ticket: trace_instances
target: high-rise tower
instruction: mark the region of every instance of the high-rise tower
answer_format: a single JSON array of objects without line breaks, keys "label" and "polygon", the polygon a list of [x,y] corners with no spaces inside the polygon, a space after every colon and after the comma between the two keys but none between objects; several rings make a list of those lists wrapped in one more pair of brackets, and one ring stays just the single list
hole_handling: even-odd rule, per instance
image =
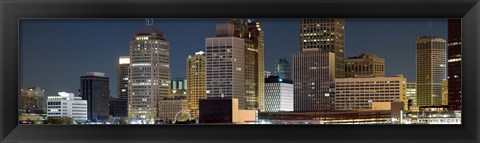
[{"label": "high-rise tower", "polygon": [[461,36],[461,19],[449,19],[448,22],[448,102],[449,110],[461,110],[462,108],[461,99],[462,95],[461,90],[461,63],[462,65],[461,54],[462,43]]},{"label": "high-rise tower", "polygon": [[416,75],[417,105],[422,106],[441,105],[442,97],[442,82],[446,77],[446,41],[441,38],[423,36],[416,39]]},{"label": "high-rise tower", "polygon": [[148,23],[133,35],[133,38],[130,42],[130,54],[129,79],[128,90],[129,94],[128,99],[128,114],[130,118],[134,118],[141,119],[145,123],[152,123],[159,116],[158,111],[159,111],[158,107],[159,101],[163,98],[168,96],[170,92],[170,83],[171,75],[169,59],[169,44],[164,34],[154,27],[152,23]]},{"label": "high-rise tower", "polygon": [[189,55],[187,59],[186,69],[187,85],[187,107],[193,117],[198,118],[199,112],[199,100],[202,99],[206,99],[206,92],[207,88],[206,83],[206,59],[204,51],[200,51],[195,53],[195,55]]}]

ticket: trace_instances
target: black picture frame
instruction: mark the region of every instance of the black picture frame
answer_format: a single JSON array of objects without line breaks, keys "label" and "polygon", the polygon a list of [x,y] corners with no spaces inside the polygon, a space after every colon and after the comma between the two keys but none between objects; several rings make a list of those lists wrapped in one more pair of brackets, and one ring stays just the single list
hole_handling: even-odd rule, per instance
[{"label": "black picture frame", "polygon": [[[480,4],[478,0],[154,0],[35,0],[0,0],[0,34],[0,142],[4,143],[19,142],[393,142],[444,142],[473,143],[479,141],[479,88],[479,77],[480,19]],[[196,126],[188,125],[38,125],[18,125],[19,59],[18,27],[20,18],[234,18],[232,17],[305,18],[316,17],[341,18],[462,18],[462,90],[463,98],[462,125],[200,125]]]}]

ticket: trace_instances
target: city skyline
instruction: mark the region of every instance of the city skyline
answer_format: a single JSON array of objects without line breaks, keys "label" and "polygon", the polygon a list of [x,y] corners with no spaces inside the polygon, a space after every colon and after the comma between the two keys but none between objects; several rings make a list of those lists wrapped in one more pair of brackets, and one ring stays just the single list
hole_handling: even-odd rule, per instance
[{"label": "city skyline", "polygon": [[[45,95],[49,96],[61,91],[71,92],[78,94],[77,90],[80,88],[78,80],[86,71],[103,72],[110,78],[110,85],[116,85],[115,73],[118,62],[118,57],[128,55],[128,43],[133,33],[145,25],[145,21],[140,19],[130,19],[126,20],[30,20],[22,21],[20,30],[21,70],[21,87],[39,86],[46,90]],[[422,33],[429,32],[428,21],[432,21],[432,35],[447,39],[447,19],[346,19],[345,26],[345,58],[358,55],[363,53],[376,54],[380,57],[385,59],[385,76],[390,76],[394,74],[404,74],[408,82],[414,81],[415,75],[415,39]],[[193,19],[181,20],[155,19],[154,25],[164,33],[171,46],[170,61],[172,69],[172,79],[179,77],[185,77],[185,61],[188,55],[205,49],[204,39],[208,37],[214,37],[216,24],[228,22],[228,19]],[[265,32],[265,70],[272,71],[276,59],[285,58],[292,64],[292,55],[300,49],[299,42],[299,19],[259,19],[262,28]],[[116,97],[116,86],[110,86],[110,95]],[[190,39],[194,42],[180,42]],[[403,65],[397,64],[406,62],[411,64]],[[277,52],[278,47],[282,48],[282,52]],[[392,38],[385,39],[385,34]],[[57,26],[53,29],[47,28],[51,26]],[[78,63],[70,63],[74,60]],[[398,58],[403,56],[404,60]],[[207,27],[202,29],[197,27]],[[368,32],[368,37],[364,35]],[[37,72],[41,70],[46,72]]]}]

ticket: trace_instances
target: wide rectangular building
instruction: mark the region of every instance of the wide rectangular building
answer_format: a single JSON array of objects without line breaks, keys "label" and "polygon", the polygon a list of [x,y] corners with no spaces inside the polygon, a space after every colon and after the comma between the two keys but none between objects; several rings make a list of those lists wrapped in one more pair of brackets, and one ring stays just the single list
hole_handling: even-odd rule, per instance
[{"label": "wide rectangular building", "polygon": [[81,97],[75,97],[73,93],[59,92],[58,95],[60,96],[49,96],[47,100],[47,118],[55,118],[68,117],[72,118],[77,122],[85,122],[88,120],[87,117],[88,114],[87,109],[87,101],[82,99]]},{"label": "wide rectangular building", "polygon": [[345,68],[346,78],[360,77],[363,76],[384,77],[385,74],[384,59],[377,56],[378,55],[372,54],[361,54],[360,56],[352,57],[345,59]]},{"label": "wide rectangular building", "polygon": [[341,78],[335,79],[335,110],[372,110],[372,102],[406,102],[406,78],[400,75],[399,76],[389,77],[382,77],[360,78]]}]

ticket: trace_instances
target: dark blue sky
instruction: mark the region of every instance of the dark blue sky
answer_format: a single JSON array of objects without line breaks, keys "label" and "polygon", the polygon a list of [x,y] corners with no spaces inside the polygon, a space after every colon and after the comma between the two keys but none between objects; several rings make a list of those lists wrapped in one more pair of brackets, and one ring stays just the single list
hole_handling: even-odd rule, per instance
[{"label": "dark blue sky", "polygon": [[[143,27],[145,23],[145,19],[42,19],[29,19],[20,21],[20,83],[22,88],[34,86],[39,86],[46,90],[46,95],[55,95],[60,91],[74,92],[77,96],[77,90],[80,86],[80,76],[92,71],[103,72],[110,78],[111,95],[116,97],[116,69],[118,62],[118,56],[128,56],[129,44],[134,32]],[[404,74],[408,81],[415,81],[415,39],[421,34],[429,31],[429,20],[432,24],[432,35],[447,39],[447,19],[346,19],[345,26],[345,45],[346,57],[358,55],[362,53],[374,53],[385,59],[386,77],[395,74]],[[187,56],[205,48],[204,45],[205,37],[215,37],[215,24],[228,22],[228,19],[155,19],[154,25],[165,34],[170,44],[172,79],[179,77],[185,77],[185,61]],[[292,53],[299,51],[299,19],[259,19],[265,34],[265,63],[266,69],[272,71],[275,60],[279,58],[287,58],[291,64]]]}]

